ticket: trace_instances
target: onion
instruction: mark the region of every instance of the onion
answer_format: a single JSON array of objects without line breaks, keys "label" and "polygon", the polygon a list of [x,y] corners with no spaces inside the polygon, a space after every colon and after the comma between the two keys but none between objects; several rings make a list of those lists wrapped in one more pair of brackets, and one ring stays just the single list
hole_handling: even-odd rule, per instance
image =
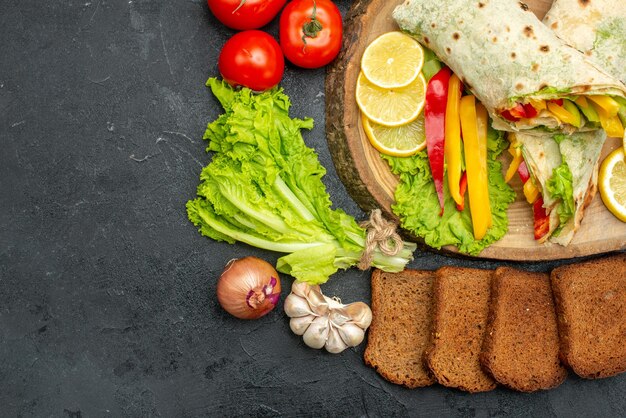
[{"label": "onion", "polygon": [[217,283],[217,297],[220,304],[229,314],[241,319],[256,319],[265,315],[275,307],[280,297],[281,288],[278,273],[268,262],[255,257],[250,256],[240,259],[235,259],[228,262]]}]

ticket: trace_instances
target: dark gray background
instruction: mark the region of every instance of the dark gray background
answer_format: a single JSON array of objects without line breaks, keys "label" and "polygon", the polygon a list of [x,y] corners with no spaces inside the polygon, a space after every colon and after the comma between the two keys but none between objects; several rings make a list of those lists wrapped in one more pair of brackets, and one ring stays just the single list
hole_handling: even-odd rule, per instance
[{"label": "dark gray background", "polygon": [[[363,345],[336,355],[307,348],[290,330],[281,306],[258,321],[238,321],[222,311],[215,298],[215,282],[227,260],[253,254],[274,263],[278,255],[241,245],[218,244],[200,236],[186,218],[184,203],[193,197],[201,167],[209,161],[201,139],[206,123],[215,119],[221,110],[203,82],[217,73],[216,59],[223,43],[233,33],[213,19],[204,1],[87,0],[77,1],[0,0],[0,416],[164,416],[231,415],[382,416],[394,415],[429,416],[626,416],[626,376],[587,382],[572,376],[558,389],[529,395],[499,389],[487,394],[470,395],[440,387],[411,390],[388,384],[362,362]],[[315,130],[303,133],[308,144],[316,149],[328,172],[325,181],[334,203],[359,219],[366,217],[351,200],[336,174],[324,138],[324,70],[301,70],[288,65],[282,85],[293,101],[292,116],[315,118]],[[370,299],[369,274],[353,270],[338,273],[324,288],[326,294],[340,296],[345,302]],[[449,258],[419,251],[410,267],[432,269],[449,264],[491,268],[500,264]],[[522,265],[529,269],[546,271],[557,263]],[[351,2],[342,0],[337,2],[344,16]],[[283,276],[284,297],[293,279]],[[264,28],[277,36],[277,21]]]}]

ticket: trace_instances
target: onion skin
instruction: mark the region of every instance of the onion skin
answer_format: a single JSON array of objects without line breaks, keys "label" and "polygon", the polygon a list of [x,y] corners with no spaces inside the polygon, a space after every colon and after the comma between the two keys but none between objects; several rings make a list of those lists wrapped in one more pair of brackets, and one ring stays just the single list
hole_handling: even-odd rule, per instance
[{"label": "onion skin", "polygon": [[269,313],[276,305],[280,297],[281,288],[279,276],[274,267],[265,261],[256,257],[249,256],[239,259],[234,259],[228,262],[217,283],[217,298],[222,308],[235,317],[242,319],[257,319]]}]

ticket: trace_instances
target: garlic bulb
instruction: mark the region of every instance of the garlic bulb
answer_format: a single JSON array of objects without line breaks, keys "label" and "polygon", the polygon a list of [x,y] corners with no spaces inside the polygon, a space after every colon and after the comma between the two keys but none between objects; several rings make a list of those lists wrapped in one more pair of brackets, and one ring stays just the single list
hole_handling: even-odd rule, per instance
[{"label": "garlic bulb", "polygon": [[306,346],[319,349],[323,347],[330,353],[339,353],[350,347],[358,346],[364,339],[365,333],[371,322],[372,318],[371,308],[361,301],[345,305],[335,298],[329,298],[323,295],[319,286],[311,286],[303,282],[293,282],[292,291],[285,300],[284,307],[286,313],[290,318],[290,328],[297,335],[302,335]]}]

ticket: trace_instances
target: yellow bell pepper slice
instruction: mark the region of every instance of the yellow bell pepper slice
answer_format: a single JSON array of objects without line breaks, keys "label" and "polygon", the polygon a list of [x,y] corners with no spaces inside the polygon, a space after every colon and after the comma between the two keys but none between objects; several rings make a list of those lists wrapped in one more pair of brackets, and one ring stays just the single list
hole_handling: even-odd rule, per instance
[{"label": "yellow bell pepper slice", "polygon": [[460,192],[460,181],[462,172],[461,149],[461,138],[459,109],[461,97],[461,82],[459,78],[456,74],[452,74],[449,81],[448,88],[448,98],[446,106],[445,123],[445,134],[444,153],[445,157],[449,191],[451,196],[459,206],[464,202]]},{"label": "yellow bell pepper slice", "polygon": [[[479,240],[484,237],[491,221],[491,213],[489,200],[486,151],[486,142],[487,112],[481,104],[477,106],[474,95],[469,95],[461,98],[460,109],[460,115],[465,155],[465,162],[469,197],[470,211],[475,239]],[[483,147],[485,159],[481,159]]]},{"label": "yellow bell pepper slice", "polygon": [[523,192],[525,196],[527,201],[529,204],[533,204],[535,202],[539,195],[539,191],[533,182],[532,179],[528,179],[524,184],[523,188]]},{"label": "yellow bell pepper slice", "polygon": [[528,103],[530,103],[537,112],[541,112],[539,111],[544,110],[547,108],[546,102],[545,100],[537,99],[528,99]]},{"label": "yellow bell pepper slice", "polygon": [[517,142],[516,137],[514,133],[509,133],[508,138],[510,145],[508,151],[513,158],[507,170],[505,177],[505,182],[507,183],[513,178],[519,167],[523,159],[521,148]]},{"label": "yellow bell pepper slice", "polygon": [[487,218],[487,228],[492,227],[492,219],[488,193],[488,184],[487,151],[488,120],[488,113],[485,107],[480,102],[476,102],[476,117],[479,143],[479,156],[481,163],[481,170],[485,180],[484,187],[484,191],[487,197],[486,202],[485,215]]},{"label": "yellow bell pepper slice", "polygon": [[572,123],[572,125],[578,128],[580,128],[582,124],[583,119],[582,119],[580,110],[579,109],[573,102],[567,99],[563,99],[563,108],[573,116],[575,123]]},{"label": "yellow bell pepper slice", "polygon": [[580,106],[585,108],[589,106],[589,104],[585,97],[586,96],[578,96],[578,97],[574,102]]},{"label": "yellow bell pepper slice", "polygon": [[603,109],[610,116],[615,116],[619,111],[620,107],[619,103],[608,96],[596,95],[585,96],[599,107]]},{"label": "yellow bell pepper slice", "polygon": [[578,115],[578,120],[573,114],[568,111],[563,107],[553,102],[548,102],[547,105],[548,110],[560,120],[561,122],[570,124],[574,126],[580,126],[581,122],[580,119],[580,115]]},{"label": "yellow bell pepper slice", "polygon": [[600,119],[601,126],[606,132],[608,136],[620,138],[624,137],[624,128],[617,114],[612,115],[597,103],[593,101],[593,106],[597,112]]}]

